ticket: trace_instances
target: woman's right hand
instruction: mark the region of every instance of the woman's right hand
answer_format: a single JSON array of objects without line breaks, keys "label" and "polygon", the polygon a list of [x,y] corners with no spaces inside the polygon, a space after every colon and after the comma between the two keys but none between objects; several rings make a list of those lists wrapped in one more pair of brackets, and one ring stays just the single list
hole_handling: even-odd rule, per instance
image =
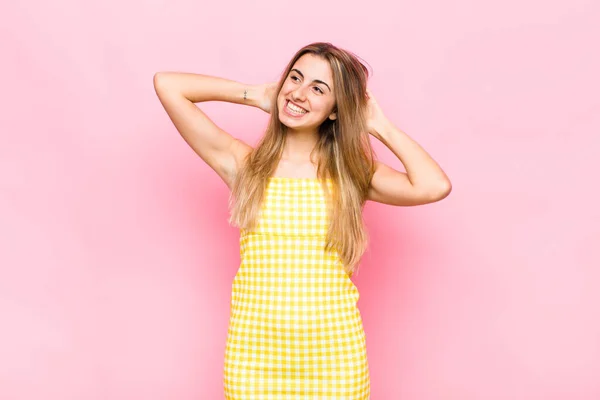
[{"label": "woman's right hand", "polygon": [[278,82],[273,82],[269,83],[263,84],[256,86],[256,91],[258,96],[257,100],[257,104],[259,108],[268,113],[271,113],[274,103],[276,100],[276,91]]}]

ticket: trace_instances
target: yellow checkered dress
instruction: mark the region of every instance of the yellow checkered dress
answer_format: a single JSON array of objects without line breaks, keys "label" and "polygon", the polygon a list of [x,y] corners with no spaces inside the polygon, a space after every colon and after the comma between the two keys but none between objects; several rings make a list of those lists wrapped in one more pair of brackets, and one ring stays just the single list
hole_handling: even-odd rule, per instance
[{"label": "yellow checkered dress", "polygon": [[[359,296],[357,288],[349,278],[337,253],[323,250],[328,224],[326,199],[320,180],[313,178],[270,177],[257,225],[252,231],[241,229],[240,244],[241,264],[233,280],[229,326],[226,345],[223,381],[226,400],[301,400],[311,399],[368,400],[370,396],[370,384],[365,335],[357,303]],[[332,182],[328,179],[327,186],[332,189]]]}]

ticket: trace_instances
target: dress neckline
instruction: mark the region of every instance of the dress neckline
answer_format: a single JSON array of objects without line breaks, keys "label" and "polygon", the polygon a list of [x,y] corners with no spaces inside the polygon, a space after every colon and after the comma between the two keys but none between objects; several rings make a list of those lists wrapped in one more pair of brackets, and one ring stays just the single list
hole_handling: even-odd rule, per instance
[{"label": "dress neckline", "polygon": [[[288,180],[307,181],[318,181],[322,179],[318,178],[298,177],[292,177],[276,176],[272,176],[267,179],[274,180]],[[332,180],[329,178],[325,179],[328,180]]]},{"label": "dress neckline", "polygon": [[298,177],[290,177],[276,176],[272,176],[268,179],[275,180],[313,180],[318,180],[318,178]]}]

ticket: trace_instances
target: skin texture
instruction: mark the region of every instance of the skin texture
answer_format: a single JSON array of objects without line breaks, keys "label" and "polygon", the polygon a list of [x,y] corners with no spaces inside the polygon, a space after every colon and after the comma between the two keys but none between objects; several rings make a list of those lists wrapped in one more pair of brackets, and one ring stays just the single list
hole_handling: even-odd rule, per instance
[{"label": "skin texture", "polygon": [[[335,97],[332,72],[328,62],[322,58],[309,54],[305,54],[297,60],[287,77],[276,99],[279,111],[279,118],[284,125],[288,127],[288,135],[282,156],[275,176],[291,176],[299,174],[306,177],[316,176],[314,161],[310,159],[310,153],[318,139],[318,128],[327,118],[335,119]],[[300,117],[289,116],[286,107],[288,101],[308,111]]]},{"label": "skin texture", "polygon": [[[279,119],[295,134],[314,135],[317,129],[326,118],[335,119],[336,117],[333,111],[335,106],[335,96],[331,69],[327,61],[312,54],[306,54],[298,59],[283,85],[281,90],[277,97],[279,112]],[[306,110],[306,114],[299,118],[291,117],[286,111],[286,105],[288,101]]]}]

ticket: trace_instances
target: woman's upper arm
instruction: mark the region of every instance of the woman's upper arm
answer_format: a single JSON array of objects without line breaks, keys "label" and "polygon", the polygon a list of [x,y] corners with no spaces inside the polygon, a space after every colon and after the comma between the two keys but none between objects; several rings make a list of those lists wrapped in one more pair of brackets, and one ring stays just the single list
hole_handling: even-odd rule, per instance
[{"label": "woman's upper arm", "polygon": [[440,200],[444,197],[440,193],[428,192],[419,189],[412,185],[407,173],[398,171],[390,167],[383,163],[376,161],[376,167],[367,196],[367,200],[378,202],[385,204],[399,206],[413,206],[431,203]]},{"label": "woman's upper arm", "polygon": [[163,82],[157,73],[154,77],[154,85],[156,93],[163,107],[177,130],[190,147],[230,186],[232,178],[246,155],[252,148],[242,141],[234,137],[219,127],[201,110],[191,101],[175,90],[169,90],[168,82]]}]

